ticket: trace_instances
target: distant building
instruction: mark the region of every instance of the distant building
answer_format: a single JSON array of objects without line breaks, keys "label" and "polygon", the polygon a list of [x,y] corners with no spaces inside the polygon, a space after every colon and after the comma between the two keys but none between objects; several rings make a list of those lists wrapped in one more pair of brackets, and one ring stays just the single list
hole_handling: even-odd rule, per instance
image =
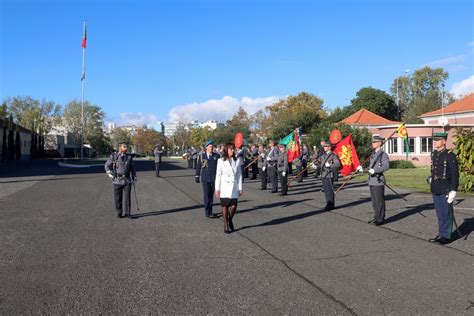
[{"label": "distant building", "polygon": [[[419,166],[431,165],[431,152],[433,149],[433,143],[432,136],[434,132],[439,132],[444,131],[448,133],[447,147],[452,148],[455,134],[457,128],[465,128],[469,129],[474,128],[474,93],[473,93],[441,109],[423,114],[419,116],[424,122],[424,124],[406,124],[408,135],[408,149],[409,153],[408,160]],[[355,127],[367,127],[372,134],[377,134],[386,138],[391,137],[384,143],[384,148],[391,160],[406,160],[406,147],[403,139],[398,137],[397,133],[392,133],[400,126],[401,122],[391,121],[377,115],[365,109],[362,109],[340,122]]]},{"label": "distant building", "polygon": [[49,156],[57,156],[63,158],[70,158],[79,156],[80,149],[79,148],[80,144],[78,144],[72,134],[68,132],[66,127],[61,124],[57,125],[54,125],[45,137],[45,151],[47,151]]},{"label": "distant building", "polygon": [[[21,147],[21,159],[29,159],[30,155],[31,139],[31,132],[30,130],[16,124],[11,124],[14,132],[14,143],[16,139],[16,130],[18,129],[20,133]],[[3,137],[3,133],[4,127],[6,124],[7,128],[6,141],[8,145],[8,135],[9,131],[8,128],[9,120],[0,119],[0,156],[1,152]]]},{"label": "distant building", "polygon": [[214,120],[210,120],[208,121],[203,123],[198,126],[202,128],[208,127],[212,130],[214,130],[218,128],[218,127],[222,127],[225,125],[222,123],[217,122],[219,121]]},{"label": "distant building", "polygon": [[146,128],[153,129],[158,132],[163,133],[165,132],[165,124],[164,126],[163,122],[159,122],[152,124],[148,124]]},{"label": "distant building", "polygon": [[124,130],[128,132],[131,136],[136,135],[136,134],[138,130],[140,128],[134,125],[129,125],[127,126],[120,126],[119,128]]},{"label": "distant building", "polygon": [[171,122],[169,123],[165,123],[164,126],[164,133],[166,137],[171,137],[175,135],[179,127],[183,125],[183,123],[179,122]]}]

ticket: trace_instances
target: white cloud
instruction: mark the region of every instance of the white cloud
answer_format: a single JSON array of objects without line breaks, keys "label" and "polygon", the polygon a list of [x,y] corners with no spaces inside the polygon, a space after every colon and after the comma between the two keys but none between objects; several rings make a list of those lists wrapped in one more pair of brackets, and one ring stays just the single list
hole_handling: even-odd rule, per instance
[{"label": "white cloud", "polygon": [[119,114],[119,118],[117,124],[118,126],[129,125],[141,126],[150,124],[154,124],[160,121],[156,115],[152,114],[145,114],[140,112],[136,113],[135,113],[124,112]]},{"label": "white cloud", "polygon": [[232,117],[238,110],[240,106],[249,114],[253,114],[266,106],[274,103],[283,98],[282,97],[274,96],[263,98],[257,98],[243,97],[240,100],[234,97],[226,96],[221,99],[212,99],[204,102],[181,105],[174,107],[169,111],[168,118],[168,122],[181,121],[188,122],[192,120],[196,120],[203,122],[210,120],[215,120],[223,122]]},{"label": "white cloud", "polygon": [[466,57],[464,54],[462,55],[453,56],[437,60],[431,62],[426,65],[430,66],[433,66],[438,67],[450,65],[455,64],[463,63]]},{"label": "white cloud", "polygon": [[451,91],[451,92],[456,98],[461,97],[467,95],[471,93],[474,93],[474,74],[466,79],[459,82],[453,84]]}]

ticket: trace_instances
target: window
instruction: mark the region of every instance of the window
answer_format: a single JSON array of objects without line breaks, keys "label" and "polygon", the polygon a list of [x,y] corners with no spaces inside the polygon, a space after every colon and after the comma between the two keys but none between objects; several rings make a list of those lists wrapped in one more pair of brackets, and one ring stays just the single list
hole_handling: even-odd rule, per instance
[{"label": "window", "polygon": [[430,153],[433,149],[433,139],[430,137],[422,137],[421,140],[421,153]]},{"label": "window", "polygon": [[[408,138],[409,149],[409,153],[414,153],[415,151],[415,138]],[[406,153],[406,147],[405,140],[403,140],[402,147],[402,152],[405,153]]]},{"label": "window", "polygon": [[387,147],[387,152],[390,154],[398,153],[398,138],[391,138],[387,141],[388,149]]}]

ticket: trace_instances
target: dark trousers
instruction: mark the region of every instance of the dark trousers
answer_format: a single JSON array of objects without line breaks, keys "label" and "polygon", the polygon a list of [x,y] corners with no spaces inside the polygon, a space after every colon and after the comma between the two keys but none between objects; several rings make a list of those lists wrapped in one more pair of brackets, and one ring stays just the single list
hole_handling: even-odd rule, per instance
[{"label": "dark trousers", "polygon": [[288,174],[284,174],[286,175],[284,177],[281,172],[278,172],[279,177],[281,186],[281,190],[282,194],[287,194],[288,186]]},{"label": "dark trousers", "polygon": [[261,188],[262,188],[266,189],[267,185],[267,174],[265,170],[264,172],[262,168],[259,168],[259,174],[261,182]]},{"label": "dark trousers", "polygon": [[159,177],[160,169],[160,162],[155,162],[155,173],[156,177]]},{"label": "dark trousers", "polygon": [[447,198],[445,194],[440,195],[438,194],[432,194],[434,205],[436,212],[438,220],[439,232],[439,236],[450,239],[451,238],[453,219],[451,207],[453,206],[447,203]]},{"label": "dark trousers", "polygon": [[188,163],[188,168],[191,169],[193,168],[193,160],[191,159],[187,159]]},{"label": "dark trousers", "polygon": [[[130,215],[131,203],[131,185],[129,182],[128,184],[122,185],[118,184],[114,184],[114,193],[115,205],[117,213],[121,215],[124,208],[125,214],[126,215]],[[122,200],[124,200],[123,202],[122,204]],[[122,207],[123,204],[123,209]]]},{"label": "dark trousers", "polygon": [[278,175],[276,167],[267,167],[266,171],[267,171],[268,180],[271,184],[272,188],[272,192],[277,192],[278,190]]},{"label": "dark trousers", "polygon": [[240,168],[241,168],[242,180],[243,184],[245,181],[245,175],[244,177],[245,169],[245,164],[246,163],[242,164]]},{"label": "dark trousers", "polygon": [[247,160],[245,160],[245,164],[244,162],[242,173],[243,171],[242,175],[243,173],[243,178],[249,178],[249,168],[244,168],[251,162]]},{"label": "dark trousers", "polygon": [[332,178],[328,177],[326,178],[322,178],[322,184],[324,192],[326,202],[326,206],[332,208],[335,206],[335,198],[333,185]]},{"label": "dark trousers", "polygon": [[214,182],[202,182],[203,191],[204,199],[204,204],[206,218],[212,215],[213,196],[214,194],[215,186]]},{"label": "dark trousers", "polygon": [[386,208],[384,196],[385,186],[369,186],[374,212],[374,222],[377,223],[381,223],[385,220],[385,216]]},{"label": "dark trousers", "polygon": [[255,179],[257,178],[257,174],[259,173],[258,167],[256,162],[255,162],[251,165],[252,171],[252,178],[250,179]]},{"label": "dark trousers", "polygon": [[303,172],[303,176],[305,177],[308,177],[308,173],[307,162],[306,160],[303,160],[302,165],[303,170],[306,170]]},{"label": "dark trousers", "polygon": [[194,169],[196,169],[197,163],[197,158],[193,158],[192,161],[193,170]]},{"label": "dark trousers", "polygon": [[303,175],[302,170],[303,170],[302,166],[298,165],[296,167],[296,171],[298,176],[297,178],[297,182],[302,182],[303,180]]}]

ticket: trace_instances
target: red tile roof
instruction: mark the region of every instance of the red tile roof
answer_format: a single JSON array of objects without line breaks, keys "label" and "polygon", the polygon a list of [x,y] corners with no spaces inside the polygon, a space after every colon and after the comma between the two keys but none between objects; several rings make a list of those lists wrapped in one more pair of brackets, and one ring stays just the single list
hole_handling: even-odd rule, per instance
[{"label": "red tile roof", "polygon": [[397,124],[401,122],[393,121],[389,120],[374,113],[364,108],[360,109],[360,110],[341,121],[338,123],[342,123],[350,125],[376,126],[381,125]]},{"label": "red tile roof", "polygon": [[445,114],[450,114],[468,112],[473,112],[474,110],[474,93],[471,94],[463,98],[452,103],[444,108],[443,111],[441,109],[434,111],[425,113],[419,116],[421,117],[425,117],[442,115],[442,113]]}]

